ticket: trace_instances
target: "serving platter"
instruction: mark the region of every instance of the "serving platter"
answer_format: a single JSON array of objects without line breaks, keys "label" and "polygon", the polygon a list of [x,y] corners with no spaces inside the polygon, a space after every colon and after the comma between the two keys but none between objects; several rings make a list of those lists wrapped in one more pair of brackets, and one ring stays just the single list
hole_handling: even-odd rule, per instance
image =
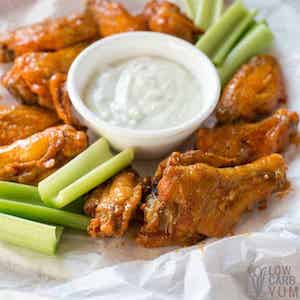
[{"label": "serving platter", "polygon": [[[241,234],[263,230],[265,224],[273,220],[265,229],[275,233],[263,233],[226,239],[210,245],[202,256],[200,250],[204,244],[184,249],[171,248],[147,249],[137,247],[131,237],[135,232],[130,232],[126,237],[119,239],[102,239],[92,240],[85,235],[70,231],[65,234],[57,257],[48,257],[1,243],[0,248],[0,297],[18,297],[33,299],[35,292],[37,299],[48,297],[55,299],[72,297],[76,299],[83,299],[88,296],[109,299],[114,299],[119,296],[125,299],[176,299],[180,297],[188,299],[208,299],[202,294],[209,289],[209,284],[218,286],[218,290],[222,291],[221,282],[211,274],[222,275],[232,289],[226,296],[231,300],[233,291],[247,297],[238,289],[245,284],[236,280],[240,274],[246,274],[246,267],[256,259],[273,259],[277,257],[299,266],[299,239],[300,227],[299,223],[300,207],[298,200],[300,196],[300,178],[299,171],[300,165],[299,150],[292,147],[286,155],[289,162],[289,178],[292,184],[292,191],[281,200],[273,201],[266,210],[246,215],[234,233]],[[299,97],[300,75],[300,43],[295,39],[300,33],[298,22],[300,7],[296,0],[283,2],[278,0],[267,1],[249,0],[245,3],[250,7],[258,8],[267,19],[276,37],[276,45],[273,53],[280,60],[287,83],[290,108],[300,113]],[[77,11],[81,6],[79,2],[54,0],[48,1],[13,1],[1,0],[0,5],[0,30],[35,22],[48,17],[68,14],[73,11]],[[143,175],[152,174],[158,161],[134,161],[134,167]],[[134,12],[144,3],[140,0],[121,1]],[[5,91],[1,89],[2,101],[14,101]],[[4,72],[9,66],[0,66],[0,72]],[[188,141],[184,148],[189,148]],[[280,221],[273,221],[280,217]],[[203,282],[204,277],[207,281]]]}]

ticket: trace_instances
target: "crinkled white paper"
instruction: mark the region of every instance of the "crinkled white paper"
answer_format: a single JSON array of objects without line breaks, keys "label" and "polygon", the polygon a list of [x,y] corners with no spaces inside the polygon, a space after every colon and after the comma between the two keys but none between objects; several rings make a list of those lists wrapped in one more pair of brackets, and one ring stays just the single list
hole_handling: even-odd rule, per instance
[{"label": "crinkled white paper", "polygon": [[[286,156],[289,162],[288,176],[292,183],[292,191],[282,199],[271,201],[267,210],[250,213],[245,216],[236,230],[237,236],[213,242],[209,241],[208,245],[201,244],[190,248],[174,249],[176,248],[146,249],[136,246],[133,239],[134,233],[130,233],[124,239],[102,239],[92,240],[82,233],[67,231],[64,235],[57,257],[49,257],[2,243],[0,243],[0,299],[28,299],[32,300],[51,299],[103,299],[108,300],[147,299],[193,299],[202,300],[206,299],[227,300],[260,299],[297,299],[290,296],[300,296],[300,161],[299,150],[292,148]],[[244,0],[250,8],[259,8],[262,15],[266,17],[276,36],[275,52],[283,67],[288,87],[290,107],[300,113],[300,0]],[[69,14],[82,8],[82,1],[71,0],[0,0],[0,30],[12,29],[17,26],[34,22],[50,17]],[[139,162],[135,164],[143,174],[154,168],[153,162]],[[127,0],[126,6],[136,12],[143,4],[145,0]],[[0,88],[3,102],[12,100],[5,90]],[[4,72],[10,65],[0,65],[0,74]],[[277,280],[281,279],[285,283],[279,286]],[[290,293],[283,295],[283,288]]]}]

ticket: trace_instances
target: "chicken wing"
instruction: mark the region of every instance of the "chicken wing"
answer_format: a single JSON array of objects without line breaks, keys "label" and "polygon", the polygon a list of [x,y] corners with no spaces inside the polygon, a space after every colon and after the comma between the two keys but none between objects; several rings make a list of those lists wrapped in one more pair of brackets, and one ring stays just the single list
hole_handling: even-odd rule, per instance
[{"label": "chicken wing", "polygon": [[172,3],[167,1],[162,1],[152,0],[146,4],[144,9],[143,14],[146,20],[147,20],[148,26],[151,31],[164,33],[168,34],[173,35],[186,40],[190,42],[194,43],[203,31],[199,28],[195,26],[192,20],[191,20],[181,12],[179,7]]},{"label": "chicken wing", "polygon": [[55,110],[60,119],[64,121],[65,124],[72,125],[78,129],[83,128],[78,119],[74,115],[71,102],[67,91],[66,84],[67,74],[57,73],[50,78],[49,85],[49,89]]},{"label": "chicken wing", "polygon": [[55,19],[48,19],[42,22],[24,27],[18,29],[12,32],[0,34],[0,62],[7,62],[11,61],[16,57],[29,52],[51,51],[58,50],[69,47],[81,42],[93,40],[98,37],[98,30],[97,25],[91,17],[87,14],[80,14],[73,16]]},{"label": "chicken wing", "polygon": [[157,195],[150,195],[143,206],[145,222],[137,238],[138,243],[147,247],[155,247],[175,244],[186,245],[194,243],[205,236],[210,237],[222,237],[232,232],[233,228],[239,221],[243,213],[276,192],[282,191],[287,188],[288,184],[286,177],[286,165],[281,155],[277,154],[272,154],[249,164],[237,167],[220,169],[203,164],[197,164],[190,166],[172,166],[166,169],[158,185]]},{"label": "chicken wing", "polygon": [[274,57],[267,55],[261,55],[253,58],[239,70],[225,88],[216,110],[216,114],[217,118],[220,123],[227,123],[240,120],[251,121],[256,121],[259,117],[271,114],[278,106],[280,102],[286,101],[286,95],[282,73],[279,65]]},{"label": "chicken wing", "polygon": [[85,213],[93,218],[90,222],[88,229],[89,234],[93,237],[120,237],[127,231],[129,223],[142,198],[142,186],[138,181],[138,175],[131,171],[123,171],[115,177],[111,181],[100,186],[93,191],[88,197],[84,207]]},{"label": "chicken wing", "polygon": [[12,68],[3,76],[2,81],[3,85],[14,95],[19,98],[24,102],[30,104],[35,104],[52,109],[54,109],[52,98],[49,89],[49,81],[54,74],[59,73],[67,73],[71,64],[76,57],[88,44],[83,43],[72,47],[60,50],[56,52],[42,52],[28,53],[21,56],[16,59]]},{"label": "chicken wing", "polygon": [[115,34],[132,31],[146,31],[147,27],[146,22],[143,16],[139,15],[132,15],[124,8],[122,4],[115,2],[107,0],[87,0],[87,10],[94,16],[94,20],[98,23],[100,35],[103,37],[106,37]]},{"label": "chicken wing", "polygon": [[238,165],[250,162],[262,157],[270,154],[283,152],[297,134],[297,129],[299,121],[298,113],[294,112],[291,112],[286,109],[280,109],[270,117],[257,123],[243,124],[230,124],[211,129],[198,129],[197,136],[196,148],[205,153],[209,153],[212,155],[224,157],[232,161],[232,165]]},{"label": "chicken wing", "polygon": [[17,141],[7,146],[0,147],[0,180],[11,181],[29,184],[36,184],[84,150],[88,144],[87,136],[84,132],[75,130],[74,128],[68,125],[61,125],[63,126],[52,127],[31,136],[25,139]]},{"label": "chicken wing", "polygon": [[8,145],[16,141],[30,136],[47,128],[58,124],[59,120],[56,114],[49,110],[37,107],[24,105],[6,105],[4,106],[0,106],[0,146]]}]

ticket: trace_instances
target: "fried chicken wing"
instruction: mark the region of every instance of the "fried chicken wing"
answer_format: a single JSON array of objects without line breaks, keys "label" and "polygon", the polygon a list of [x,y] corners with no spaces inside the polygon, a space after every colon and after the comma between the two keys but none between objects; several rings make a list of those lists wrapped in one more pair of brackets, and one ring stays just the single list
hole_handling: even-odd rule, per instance
[{"label": "fried chicken wing", "polygon": [[124,8],[122,4],[115,2],[107,0],[87,0],[87,10],[94,16],[94,20],[98,23],[100,35],[103,37],[106,37],[115,34],[132,31],[146,31],[147,27],[146,22],[143,16],[139,15],[132,15]]},{"label": "fried chicken wing", "polygon": [[225,88],[216,110],[216,114],[217,118],[220,123],[227,123],[240,120],[251,121],[256,121],[259,117],[271,114],[278,106],[280,102],[286,102],[286,95],[283,77],[280,67],[275,58],[269,55],[260,55],[251,59],[249,63],[245,64],[241,68],[234,76]]},{"label": "fried chicken wing", "polygon": [[50,78],[49,85],[49,89],[55,110],[60,119],[64,121],[65,124],[72,125],[77,128],[83,128],[78,119],[74,115],[71,102],[67,91],[66,84],[67,74],[57,73]]},{"label": "fried chicken wing", "polygon": [[238,165],[250,162],[262,157],[270,154],[283,152],[297,134],[297,129],[299,121],[298,113],[294,112],[291,112],[286,109],[280,109],[270,117],[257,123],[235,124],[230,124],[211,129],[198,129],[197,136],[196,148],[205,153],[209,153],[212,155],[224,157],[232,161],[232,165]]},{"label": "fried chicken wing", "polygon": [[81,14],[68,17],[53,19],[48,19],[42,22],[24,27],[18,29],[12,32],[0,34],[0,62],[6,62],[11,61],[16,57],[29,52],[54,51],[69,47],[81,42],[93,40],[98,37],[98,30],[97,25],[91,17],[87,14]]},{"label": "fried chicken wing", "polygon": [[138,181],[138,175],[131,171],[123,171],[112,179],[110,182],[103,184],[94,190],[88,197],[84,207],[85,213],[93,218],[90,222],[88,229],[89,234],[93,237],[120,237],[127,231],[129,223],[142,198],[142,186]]},{"label": "fried chicken wing", "polygon": [[157,188],[157,195],[150,195],[143,206],[145,222],[137,238],[138,243],[147,247],[155,247],[175,244],[186,245],[194,243],[205,236],[210,237],[222,237],[232,232],[233,228],[239,221],[243,213],[261,201],[265,200],[274,193],[287,189],[286,165],[281,155],[277,154],[272,154],[249,164],[237,167],[220,169],[203,164],[197,164],[189,166],[170,166],[165,170]]},{"label": "fried chicken wing", "polygon": [[24,105],[4,105],[0,107],[0,146],[8,145],[16,141],[30,136],[47,128],[58,124],[59,120],[56,114],[52,111],[37,107]]},{"label": "fried chicken wing", "polygon": [[87,147],[88,143],[86,134],[84,132],[75,130],[74,128],[68,125],[61,125],[63,126],[52,127],[31,136],[25,139],[17,141],[7,146],[0,147],[0,180],[11,181],[29,184],[36,184],[41,180],[50,174],[80,153]]},{"label": "fried chicken wing", "polygon": [[60,50],[56,52],[34,52],[25,54],[17,58],[14,63],[12,68],[3,76],[2,81],[3,85],[14,95],[19,98],[24,102],[28,104],[35,104],[52,109],[54,109],[52,98],[49,89],[49,81],[54,74],[61,73],[67,73],[71,64],[76,57],[88,44],[83,43],[72,47]]},{"label": "fried chicken wing", "polygon": [[162,1],[152,0],[146,4],[144,9],[143,14],[148,23],[148,26],[151,31],[164,33],[168,34],[173,35],[186,40],[190,42],[194,43],[203,31],[199,28],[195,26],[192,20],[191,20],[181,12],[179,7],[172,3],[167,1]]}]

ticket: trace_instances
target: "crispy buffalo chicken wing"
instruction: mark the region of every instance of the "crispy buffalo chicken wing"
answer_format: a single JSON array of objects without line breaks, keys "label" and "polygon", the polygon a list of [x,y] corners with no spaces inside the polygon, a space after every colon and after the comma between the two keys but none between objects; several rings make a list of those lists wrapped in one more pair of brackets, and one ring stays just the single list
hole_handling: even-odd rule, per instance
[{"label": "crispy buffalo chicken wing", "polygon": [[299,121],[298,113],[294,112],[291,112],[286,109],[280,109],[269,117],[257,123],[235,124],[231,124],[225,125],[211,129],[198,129],[197,136],[196,148],[202,152],[213,156],[226,158],[229,161],[231,161],[231,165],[238,165],[250,162],[267,155],[274,153],[279,153],[283,152],[297,134],[297,129]]},{"label": "crispy buffalo chicken wing", "polygon": [[250,121],[254,121],[263,116],[269,115],[279,106],[280,102],[286,102],[286,95],[282,73],[279,65],[275,58],[269,55],[260,55],[251,59],[249,63],[245,64],[241,68],[234,76],[224,89],[223,93],[216,110],[217,119],[221,123],[227,123],[241,120]]},{"label": "crispy buffalo chicken wing", "polygon": [[132,31],[143,31],[147,30],[146,20],[140,15],[132,15],[124,8],[122,4],[113,1],[105,0],[87,0],[87,9],[93,16],[95,21],[98,23],[100,35],[103,37],[106,37],[115,34]]},{"label": "crispy buffalo chicken wing", "polygon": [[84,208],[86,214],[92,217],[92,219],[88,227],[89,234],[94,237],[120,237],[128,230],[129,223],[141,201],[142,195],[142,186],[139,182],[137,174],[132,171],[123,171],[108,182],[103,184],[94,190],[87,198]]},{"label": "crispy buffalo chicken wing", "polygon": [[0,107],[0,146],[8,145],[20,139],[23,139],[43,130],[47,128],[58,124],[59,120],[56,114],[49,110],[33,106],[21,105],[4,105]]},{"label": "crispy buffalo chicken wing", "polygon": [[202,164],[197,164],[189,166],[171,166],[166,169],[157,187],[157,194],[149,195],[142,207],[144,211],[144,223],[137,238],[138,243],[147,247],[157,247],[175,244],[188,245],[196,242],[204,237],[222,237],[232,232],[234,225],[238,223],[243,213],[261,201],[265,200],[274,193],[287,189],[286,165],[281,155],[277,154],[272,154],[249,164],[232,168],[225,168],[221,169]]},{"label": "crispy buffalo chicken wing", "polygon": [[195,26],[192,20],[191,20],[181,12],[179,7],[172,3],[167,1],[152,0],[147,3],[143,11],[143,14],[148,24],[149,30],[168,34],[173,35],[186,40],[190,42],[194,43],[203,31]]},{"label": "crispy buffalo chicken wing", "polygon": [[88,144],[87,136],[84,132],[75,130],[74,128],[68,125],[61,125],[63,126],[52,127],[31,136],[25,139],[19,140],[7,146],[0,147],[0,180],[11,181],[29,184],[36,184],[41,180],[49,175],[57,169],[76,156],[86,148]]},{"label": "crispy buffalo chicken wing", "polygon": [[48,19],[42,22],[20,28],[8,33],[0,34],[0,62],[6,62],[11,61],[16,57],[29,52],[54,51],[69,47],[81,42],[93,40],[98,37],[98,33],[97,26],[93,19],[87,14],[81,14],[68,17],[53,19]]}]

